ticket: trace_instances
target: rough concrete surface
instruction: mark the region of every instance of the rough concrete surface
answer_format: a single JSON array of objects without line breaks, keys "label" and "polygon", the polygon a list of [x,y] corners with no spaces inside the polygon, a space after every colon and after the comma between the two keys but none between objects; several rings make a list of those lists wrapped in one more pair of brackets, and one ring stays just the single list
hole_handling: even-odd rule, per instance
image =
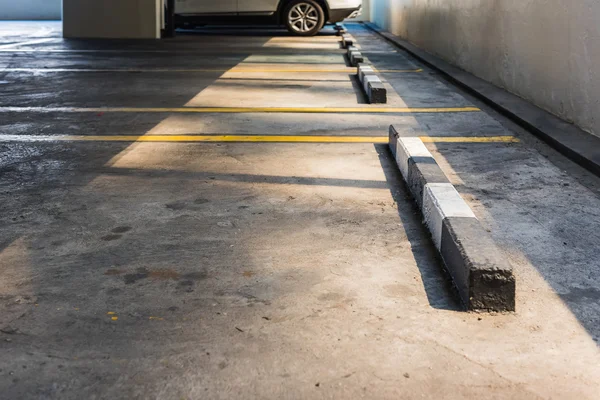
[{"label": "rough concrete surface", "polygon": [[443,224],[440,251],[445,264],[454,277],[454,281],[463,301],[469,310],[515,311],[515,292],[516,282],[512,268],[476,218],[450,217],[444,220]]},{"label": "rough concrete surface", "polygon": [[462,0],[373,0],[371,19],[385,29],[408,40],[420,47],[482,78],[508,90],[565,119],[573,122],[585,130],[600,135],[600,119],[597,112],[600,105],[600,73],[597,67],[600,63],[600,33],[598,29],[600,18],[600,3],[596,0],[525,0],[482,1]]},{"label": "rough concrete surface", "polygon": [[[577,168],[545,159],[546,147],[530,143],[525,134],[511,131],[486,112],[454,114],[228,114],[184,115],[133,113],[72,114],[2,113],[0,128],[0,387],[1,397],[66,399],[97,398],[225,399],[234,398],[418,398],[556,398],[595,399],[600,389],[600,285],[597,247],[600,201],[595,178],[580,180]],[[317,39],[295,40],[295,48],[282,44],[283,30],[207,30],[162,42],[59,41],[50,45],[56,50],[80,49],[88,52],[47,52],[44,44],[26,46],[31,52],[0,52],[2,106],[21,105],[183,106],[223,80],[216,72],[10,72],[3,68],[84,67],[202,68],[208,59],[224,73],[241,62],[291,64],[298,62],[343,67],[337,52],[311,47],[315,40],[329,41],[334,34],[330,27]],[[516,134],[522,143],[431,143],[427,145],[514,267],[518,282],[516,314],[473,314],[460,312],[424,227],[385,144],[155,143],[35,141],[39,136],[78,135],[228,134],[385,136],[389,125],[413,129],[423,136],[491,136]],[[409,107],[474,105],[472,101],[425,69],[421,74],[381,74],[392,92]],[[347,84],[325,89],[300,72],[281,76],[280,106],[296,106],[295,99],[311,99],[314,107],[323,107],[338,93],[346,104],[365,106]],[[419,65],[370,32],[351,23],[348,27],[378,70]],[[228,91],[231,101],[250,102],[248,92],[265,90],[261,85],[246,83]]]}]

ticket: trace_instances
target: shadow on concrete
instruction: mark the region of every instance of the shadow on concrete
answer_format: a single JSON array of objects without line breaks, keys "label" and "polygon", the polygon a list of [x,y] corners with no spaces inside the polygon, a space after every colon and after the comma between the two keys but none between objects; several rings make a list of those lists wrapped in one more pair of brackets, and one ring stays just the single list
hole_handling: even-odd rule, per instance
[{"label": "shadow on concrete", "polygon": [[192,180],[203,180],[254,183],[279,184],[283,185],[287,184],[317,186],[342,187],[372,189],[380,189],[388,187],[385,181],[345,179],[287,176],[260,175],[229,173],[225,174],[217,172],[194,172],[179,170],[136,169],[134,168],[108,167],[106,168],[100,168],[99,172],[107,175],[122,176],[133,176],[150,179],[157,178],[175,177],[179,179]]},{"label": "shadow on concrete", "polygon": [[[420,212],[412,200],[410,193],[403,180],[398,170],[392,155],[387,145],[383,144],[376,144],[375,148],[378,154],[381,165],[386,177],[387,185],[394,200],[398,206],[398,215],[406,229],[406,234],[411,245],[411,249],[420,272],[424,287],[430,306],[434,308],[456,311],[462,311],[462,307],[453,288],[451,280],[445,271],[442,260],[435,256],[437,252],[427,230],[423,228]],[[411,204],[406,209],[400,206],[404,204]]]}]

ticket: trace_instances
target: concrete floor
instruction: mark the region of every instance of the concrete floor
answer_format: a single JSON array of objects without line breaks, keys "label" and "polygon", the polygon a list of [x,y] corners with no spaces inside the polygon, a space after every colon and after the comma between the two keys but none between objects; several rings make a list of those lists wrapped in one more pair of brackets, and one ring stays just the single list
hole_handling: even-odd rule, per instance
[{"label": "concrete floor", "polygon": [[[345,69],[344,55],[330,29],[317,38],[297,39],[275,29],[210,30],[163,41],[64,41],[54,37],[55,25],[0,23],[1,43],[14,44],[0,48],[0,391],[4,399],[158,398],[162,399],[233,398],[432,398],[597,399],[600,392],[600,232],[600,182],[459,91],[360,25],[349,26],[364,52],[379,70],[410,70],[422,68],[423,72],[384,72],[392,107],[482,107],[484,112],[435,114],[273,113],[78,112],[49,110],[53,107],[369,107],[348,72],[292,73],[283,69]],[[432,137],[491,137],[514,134],[521,143],[429,143],[430,149],[510,260],[518,278],[518,311],[512,315],[462,313],[385,144],[137,142],[62,140],[65,135],[135,137],[215,134],[385,137],[389,124]],[[23,42],[49,39],[44,42],[16,45],[13,38],[21,36]]]}]

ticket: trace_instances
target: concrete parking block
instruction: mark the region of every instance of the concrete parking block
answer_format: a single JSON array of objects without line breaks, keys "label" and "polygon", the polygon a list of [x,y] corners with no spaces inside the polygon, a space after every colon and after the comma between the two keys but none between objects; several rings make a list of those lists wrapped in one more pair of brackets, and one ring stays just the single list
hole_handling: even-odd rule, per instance
[{"label": "concrete parking block", "polygon": [[352,37],[349,35],[345,34],[343,35],[342,36],[342,44],[343,48],[347,48],[354,45],[354,41]]},{"label": "concrete parking block", "polygon": [[342,36],[343,34],[347,33],[346,27],[342,24],[340,23],[336,23],[335,27],[334,25],[334,30],[336,31],[336,35],[338,36]]},{"label": "concrete parking block", "polygon": [[360,63],[358,65],[358,72],[357,74],[369,103],[372,104],[387,104],[387,90],[383,84],[383,83],[372,67],[366,64]]},{"label": "concrete parking block", "polygon": [[365,60],[363,56],[356,46],[349,46],[347,55],[351,65],[354,66],[358,66],[359,63],[363,63]]},{"label": "concrete parking block", "polygon": [[451,277],[463,303],[469,311],[515,311],[515,280],[512,269],[472,211],[453,185],[449,182],[420,138],[416,137],[402,137],[392,125],[389,134],[389,145],[401,173],[423,216],[425,225],[431,234],[435,247],[438,251]]}]

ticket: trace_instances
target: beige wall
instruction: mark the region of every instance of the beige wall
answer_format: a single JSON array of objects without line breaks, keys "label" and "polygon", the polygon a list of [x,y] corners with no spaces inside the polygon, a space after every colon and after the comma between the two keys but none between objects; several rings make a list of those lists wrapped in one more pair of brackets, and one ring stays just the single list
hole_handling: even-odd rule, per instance
[{"label": "beige wall", "polygon": [[523,97],[567,120],[573,121],[583,129],[600,135],[600,0],[371,0],[371,20],[383,28],[406,39],[424,49],[476,75]]},{"label": "beige wall", "polygon": [[162,4],[162,0],[63,0],[63,37],[77,38],[160,38],[160,8],[158,4]]}]

